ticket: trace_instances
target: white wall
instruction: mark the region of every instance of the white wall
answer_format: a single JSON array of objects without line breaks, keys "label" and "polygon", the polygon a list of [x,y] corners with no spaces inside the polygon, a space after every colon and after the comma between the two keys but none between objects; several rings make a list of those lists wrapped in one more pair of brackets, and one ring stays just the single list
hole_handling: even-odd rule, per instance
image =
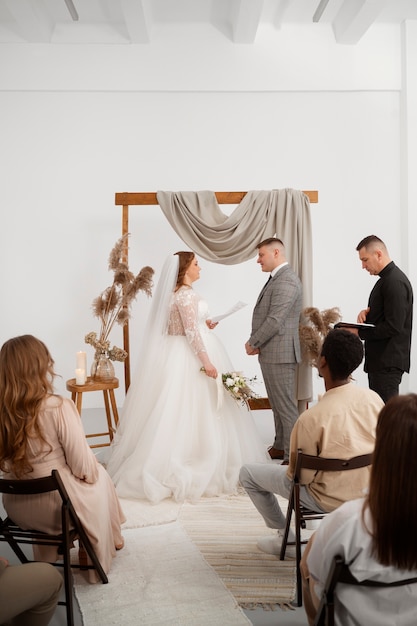
[{"label": "white wall", "polygon": [[[404,121],[401,104],[403,84],[400,28],[376,26],[356,47],[336,46],[327,30],[306,31],[296,41],[290,28],[273,40],[270,30],[253,46],[224,45],[215,38],[211,47],[196,40],[191,49],[178,40],[167,46],[157,42],[148,46],[105,46],[3,45],[0,49],[0,152],[2,201],[0,239],[2,304],[0,343],[17,334],[34,333],[48,344],[62,378],[56,388],[65,393],[65,380],[74,375],[76,350],[86,349],[90,364],[94,351],[83,343],[84,334],[99,327],[91,312],[91,302],[111,281],[106,259],[121,230],[121,208],[114,206],[114,192],[199,189],[226,190],[265,189],[288,187],[319,190],[319,203],[312,205],[314,268],[314,307],[340,306],[345,319],[353,319],[366,302],[375,279],[362,271],[354,247],[363,236],[374,233],[385,239],[394,260],[415,280],[416,268],[410,266],[404,231],[412,200],[402,194],[404,169],[415,169],[415,152],[404,146],[400,129]],[[259,372],[256,361],[245,355],[243,345],[249,334],[252,305],[265,278],[254,260],[239,266],[224,267],[201,260],[202,278],[196,288],[209,300],[213,315],[242,299],[250,305],[220,325],[217,331],[226,344],[235,366],[249,375]],[[185,247],[169,227],[158,207],[131,207],[131,271],[150,264],[158,272],[167,254]],[[131,327],[132,366],[137,361],[139,341],[150,302],[141,294],[134,306]],[[404,381],[404,390],[417,389],[416,367]],[[89,394],[84,406],[102,406],[99,394]],[[121,346],[121,332],[118,327],[110,339]],[[417,66],[414,47],[406,61]],[[361,368],[356,372],[359,382],[367,384]],[[123,365],[116,364],[117,376],[123,377]],[[321,381],[315,381],[315,392],[322,392]],[[416,138],[408,137],[413,148]]]}]

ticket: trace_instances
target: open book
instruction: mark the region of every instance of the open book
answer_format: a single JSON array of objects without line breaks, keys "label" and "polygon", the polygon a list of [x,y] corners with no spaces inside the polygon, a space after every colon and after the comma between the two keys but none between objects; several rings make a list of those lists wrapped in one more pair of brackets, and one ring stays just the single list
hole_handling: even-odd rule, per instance
[{"label": "open book", "polygon": [[340,321],[334,325],[334,328],[353,328],[360,329],[371,328],[375,328],[375,324],[359,323],[355,323]]}]

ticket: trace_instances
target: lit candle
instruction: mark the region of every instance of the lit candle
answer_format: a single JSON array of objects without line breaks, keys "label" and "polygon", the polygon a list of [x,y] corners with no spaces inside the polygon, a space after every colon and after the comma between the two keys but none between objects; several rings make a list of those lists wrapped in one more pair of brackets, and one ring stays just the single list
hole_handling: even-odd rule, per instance
[{"label": "lit candle", "polygon": [[81,368],[76,368],[75,372],[76,378],[76,384],[79,385],[84,385],[86,381],[86,373],[85,369]]},{"label": "lit candle", "polygon": [[85,373],[87,370],[87,363],[86,352],[84,351],[78,351],[76,354],[76,368],[79,369],[83,369]]}]

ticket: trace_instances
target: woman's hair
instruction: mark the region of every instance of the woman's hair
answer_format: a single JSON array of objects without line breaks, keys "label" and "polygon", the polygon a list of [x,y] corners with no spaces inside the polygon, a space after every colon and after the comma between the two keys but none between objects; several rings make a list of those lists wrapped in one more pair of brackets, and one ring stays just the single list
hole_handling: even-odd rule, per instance
[{"label": "woman's hair", "polygon": [[376,440],[371,471],[369,490],[364,509],[368,506],[372,519],[372,552],[377,561],[383,565],[408,570],[417,570],[417,492],[416,487],[417,465],[417,393],[392,397],[382,409],[379,416],[376,431]]},{"label": "woman's hair", "polygon": [[47,394],[53,394],[54,362],[47,348],[43,342],[31,335],[23,335],[9,340],[3,344],[0,353],[0,469],[4,471],[11,471],[18,477],[33,470],[27,459],[27,447],[29,438],[36,437],[44,440],[38,421],[39,410]]},{"label": "woman's hair", "polygon": [[195,256],[194,252],[188,251],[181,251],[175,253],[179,258],[179,263],[178,276],[175,291],[179,289],[184,283],[184,278],[186,272],[190,266]]}]

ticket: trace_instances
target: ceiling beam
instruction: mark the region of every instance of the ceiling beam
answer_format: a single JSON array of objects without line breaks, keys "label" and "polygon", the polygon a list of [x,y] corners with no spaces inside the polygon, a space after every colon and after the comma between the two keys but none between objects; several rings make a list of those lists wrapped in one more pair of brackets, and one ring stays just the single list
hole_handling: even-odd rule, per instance
[{"label": "ceiling beam", "polygon": [[259,25],[263,7],[263,0],[234,0],[231,4],[231,13],[230,13],[232,28],[232,35],[234,43],[250,44],[254,43]]},{"label": "ceiling beam", "polygon": [[387,0],[345,0],[332,24],[333,30],[337,43],[344,44],[355,44],[359,41],[376,19],[385,7]]},{"label": "ceiling beam", "polygon": [[320,21],[322,15],[326,8],[329,1],[330,0],[320,0],[319,4],[313,16],[313,22],[316,23]]},{"label": "ceiling beam", "polygon": [[71,17],[73,21],[78,21],[79,19],[78,13],[75,6],[73,2],[73,0],[64,0]]},{"label": "ceiling beam", "polygon": [[124,17],[125,24],[131,43],[136,44],[149,43],[150,39],[148,24],[150,23],[150,16],[146,0],[120,0],[120,4]]},{"label": "ceiling beam", "polygon": [[7,8],[15,21],[15,32],[25,40],[30,43],[50,43],[54,27],[53,23],[45,9],[41,3],[34,2],[31,0],[4,0]]}]

